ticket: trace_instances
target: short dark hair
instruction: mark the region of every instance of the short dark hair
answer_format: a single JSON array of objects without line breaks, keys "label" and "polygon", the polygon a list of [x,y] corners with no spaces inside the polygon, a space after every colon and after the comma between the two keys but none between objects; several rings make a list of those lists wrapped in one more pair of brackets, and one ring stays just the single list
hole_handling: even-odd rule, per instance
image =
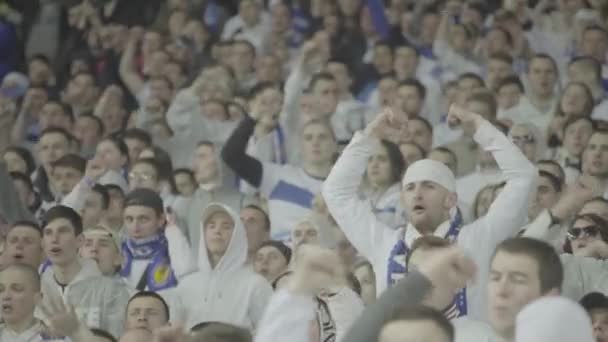
[{"label": "short dark hair", "polygon": [[20,181],[24,183],[29,190],[31,192],[35,192],[34,186],[31,178],[28,176],[20,172],[10,172],[9,174],[13,182],[18,181]]},{"label": "short dark hair", "polygon": [[392,142],[387,140],[381,140],[381,143],[387,153],[388,158],[390,162],[392,181],[394,183],[399,182],[404,173],[407,166],[404,158],[398,146]]},{"label": "short dark hair", "polygon": [[332,74],[325,72],[320,72],[313,75],[309,83],[308,90],[308,92],[312,92],[315,88],[317,83],[321,81],[335,82],[335,79]]},{"label": "short dark hair", "polygon": [[38,61],[43,63],[50,67],[51,67],[51,63],[49,58],[46,55],[38,53],[31,56],[28,61],[28,64],[33,62],[34,61]]},{"label": "short dark hair", "polygon": [[109,136],[100,141],[100,143],[106,141],[111,143],[115,146],[122,156],[126,157],[127,161],[127,165],[130,162],[129,157],[128,148],[125,142],[117,137],[115,136]]},{"label": "short dark hair", "polygon": [[271,89],[276,90],[282,93],[283,92],[281,88],[276,83],[268,81],[258,83],[250,90],[248,98],[250,100],[252,100],[267,89]]},{"label": "short dark hair", "polygon": [[496,91],[498,91],[502,88],[509,85],[513,85],[517,86],[519,90],[524,94],[525,90],[523,83],[517,75],[509,75],[499,80],[497,85],[496,86]]},{"label": "short dark hair", "polygon": [[426,87],[418,80],[414,78],[409,78],[404,80],[399,83],[398,88],[407,86],[416,88],[418,94],[421,99],[425,99],[426,95]]},{"label": "short dark hair", "polygon": [[192,178],[194,181],[195,176],[193,171],[191,169],[187,168],[178,168],[173,171],[173,175],[176,176],[180,174],[185,174]]},{"label": "short dark hair", "polygon": [[58,160],[53,163],[53,167],[62,167],[74,169],[84,175],[86,168],[86,160],[80,156],[75,154],[68,154],[58,159]]},{"label": "short dark hair", "polygon": [[73,139],[73,136],[66,130],[60,127],[48,127],[41,132],[39,136],[41,140],[43,136],[50,134],[58,134],[63,136],[69,144],[70,144]]},{"label": "short dark hair", "polygon": [[511,65],[513,64],[513,57],[508,53],[504,51],[499,51],[491,54],[489,58],[491,60],[497,60],[505,63]]},{"label": "short dark hair", "polygon": [[581,306],[589,313],[594,310],[598,310],[599,309],[604,310],[608,310],[608,297],[602,293],[598,292],[592,292],[585,295],[580,301]]},{"label": "short dark hair", "polygon": [[385,326],[393,322],[404,321],[423,321],[427,320],[432,321],[436,324],[449,339],[450,341],[454,341],[455,332],[454,331],[454,327],[450,321],[446,318],[444,314],[439,311],[429,307],[422,306],[412,308],[399,310],[392,315],[392,319],[387,322]]},{"label": "short dark hair", "polygon": [[44,216],[43,223],[43,229],[51,222],[57,219],[65,219],[69,221],[73,227],[75,236],[79,236],[83,232],[83,228],[81,216],[73,209],[70,207],[62,205],[58,205],[53,207],[46,212]]},{"label": "short dark hair", "polygon": [[565,182],[565,173],[563,169],[560,164],[555,161],[551,159],[545,159],[537,161],[537,164],[543,164],[550,165],[556,167],[559,171],[559,175],[557,175],[561,183],[564,184]]},{"label": "short dark hair", "polygon": [[123,136],[123,140],[131,139],[136,140],[137,140],[143,143],[148,147],[152,145],[152,139],[148,132],[144,130],[137,128],[130,128],[125,131]]},{"label": "short dark hair", "polygon": [[11,152],[16,154],[25,162],[26,166],[26,171],[28,175],[30,175],[34,172],[36,168],[36,164],[32,155],[30,151],[22,147],[16,146],[9,146],[4,152],[5,155],[7,152]]},{"label": "short dark hair", "polygon": [[162,296],[161,296],[155,292],[151,291],[140,291],[136,293],[128,300],[127,305],[127,309],[129,308],[128,307],[132,301],[138,298],[152,298],[157,300],[161,302],[162,305],[165,312],[165,315],[167,322],[170,320],[170,312],[169,307],[165,300],[164,300]]},{"label": "short dark hair", "polygon": [[458,77],[458,81],[461,81],[467,79],[472,79],[479,83],[480,87],[485,87],[485,82],[482,77],[475,73],[471,72],[465,72]]},{"label": "short dark hair", "polygon": [[91,191],[100,195],[102,200],[102,208],[106,211],[109,207],[110,198],[108,190],[103,185],[99,184],[95,184],[92,188]]},{"label": "short dark hair", "polygon": [[540,59],[549,60],[552,65],[554,72],[558,73],[558,68],[555,59],[548,54],[544,53],[537,53],[530,58],[528,62],[528,73],[530,70],[530,66],[534,60]]},{"label": "short dark hair", "polygon": [[491,118],[496,118],[497,110],[498,107],[496,99],[492,92],[485,89],[477,89],[472,92],[466,100],[466,102],[479,102],[483,103],[489,107],[490,112],[489,114],[493,117]]},{"label": "short dark hair", "polygon": [[104,330],[97,328],[90,328],[91,333],[95,336],[97,337],[104,338],[111,342],[117,342],[116,338],[108,332]]},{"label": "short dark hair", "polygon": [[570,125],[572,125],[581,120],[586,121],[590,123],[593,130],[597,129],[596,128],[596,124],[592,118],[591,117],[583,116],[572,116],[568,118],[564,124],[563,129],[564,134]]},{"label": "short dark hair", "polygon": [[517,237],[505,240],[497,246],[491,260],[493,262],[497,254],[501,252],[524,255],[535,260],[538,266],[538,275],[540,283],[540,290],[543,295],[554,289],[561,291],[564,275],[563,267],[559,256],[555,251],[554,247],[543,241],[531,238],[523,237]]},{"label": "short dark hair", "polygon": [[98,117],[94,115],[90,114],[83,114],[78,116],[78,119],[89,119],[95,122],[97,126],[97,132],[100,137],[103,137],[105,133],[105,126],[102,120]]},{"label": "short dark hair", "polygon": [[251,334],[247,329],[226,323],[218,322],[203,322],[194,326],[191,330],[194,334],[192,338],[196,342],[204,342],[208,341],[221,342],[251,342],[253,339]]},{"label": "short dark hair", "polygon": [[145,164],[150,166],[155,170],[156,174],[157,180],[160,180],[161,176],[160,171],[160,166],[158,162],[153,158],[140,158],[131,165],[131,169],[135,166],[139,164]]},{"label": "short dark hair", "polygon": [[13,228],[18,227],[27,227],[37,232],[42,236],[42,230],[39,224],[33,221],[25,220],[20,220],[15,222],[10,226],[9,233]]},{"label": "short dark hair", "polygon": [[504,28],[500,26],[495,26],[491,28],[486,32],[486,35],[492,31],[498,31],[505,35],[509,47],[513,46],[513,37],[509,31]]},{"label": "short dark hair", "polygon": [[254,204],[249,204],[251,205],[247,205],[244,209],[250,209],[255,210],[259,212],[263,215],[266,228],[266,230],[270,230],[271,224],[271,222],[267,213],[259,206]]},{"label": "short dark hair", "polygon": [[556,192],[561,192],[562,190],[562,184],[559,179],[559,178],[552,174],[546,171],[540,170],[538,172],[539,177],[543,177],[549,180],[549,181],[553,187]]}]

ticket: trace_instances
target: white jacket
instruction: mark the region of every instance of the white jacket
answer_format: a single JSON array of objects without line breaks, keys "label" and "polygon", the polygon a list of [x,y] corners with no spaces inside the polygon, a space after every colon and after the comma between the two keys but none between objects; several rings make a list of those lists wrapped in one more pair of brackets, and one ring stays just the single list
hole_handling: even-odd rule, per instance
[{"label": "white jacket", "polygon": [[[255,328],[262,317],[263,312],[272,293],[272,289],[265,279],[252,271],[246,264],[248,247],[245,229],[238,215],[229,206],[221,205],[231,216],[235,224],[230,242],[224,255],[215,267],[211,267],[204,234],[201,233],[199,252],[199,271],[192,274],[180,281],[177,290],[178,314],[188,329],[201,322],[216,321],[228,323],[249,328]],[[202,222],[207,218],[203,217]]]},{"label": "white jacket", "polygon": [[67,303],[73,305],[79,319],[89,327],[96,327],[107,331],[117,337],[121,335],[123,329],[127,303],[130,298],[126,287],[120,280],[102,276],[94,260],[80,259],[82,268],[73,280],[62,290],[55,280],[52,266],[48,268],[41,278],[42,295],[54,298],[61,298]]},{"label": "white jacket", "polygon": [[494,332],[490,326],[483,322],[471,319],[467,317],[459,317],[450,321],[454,327],[455,337],[454,342],[489,342],[493,341]]},{"label": "white jacket", "polygon": [[[472,255],[480,270],[475,283],[469,286],[467,292],[469,312],[476,318],[483,319],[486,308],[486,297],[485,293],[490,259],[495,247],[502,241],[517,234],[526,219],[529,200],[537,175],[536,169],[512,142],[488,122],[484,122],[475,134],[475,141],[484,149],[491,152],[505,176],[507,183],[504,189],[493,203],[485,217],[463,227],[457,240],[460,245]],[[374,140],[359,132],[343,152],[324,184],[323,194],[330,212],[355,248],[372,263],[376,274],[376,283],[379,294],[387,287],[386,278],[390,253],[404,229],[393,230],[382,223],[373,215],[370,203],[357,199],[356,192],[360,185],[368,159],[373,154]],[[410,224],[406,230],[405,238],[407,245],[411,245],[421,234]],[[444,237],[449,227],[447,220],[437,228],[434,235]]]},{"label": "white jacket", "polygon": [[309,337],[309,323],[316,318],[315,303],[312,296],[299,295],[294,294],[285,289],[281,289],[274,294],[271,299],[260,323],[254,342],[310,342]]}]

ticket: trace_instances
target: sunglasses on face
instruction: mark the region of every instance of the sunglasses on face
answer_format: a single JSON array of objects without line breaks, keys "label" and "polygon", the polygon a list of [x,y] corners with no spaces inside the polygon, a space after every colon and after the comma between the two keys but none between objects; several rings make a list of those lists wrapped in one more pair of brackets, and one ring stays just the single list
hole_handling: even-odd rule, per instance
[{"label": "sunglasses on face", "polygon": [[573,228],[569,229],[567,235],[569,240],[575,240],[579,238],[584,234],[586,236],[593,238],[598,236],[599,234],[599,229],[595,226],[589,226],[587,227],[577,228]]}]

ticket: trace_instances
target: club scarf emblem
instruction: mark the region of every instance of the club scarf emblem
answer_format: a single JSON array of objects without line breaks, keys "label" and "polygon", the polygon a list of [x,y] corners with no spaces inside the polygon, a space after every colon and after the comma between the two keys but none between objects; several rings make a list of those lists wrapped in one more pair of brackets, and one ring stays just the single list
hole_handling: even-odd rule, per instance
[{"label": "club scarf emblem", "polygon": [[[410,249],[405,242],[404,236],[401,236],[391,251],[388,262],[387,283],[389,287],[394,285],[399,280],[403,278],[408,271],[406,261]],[[467,314],[467,308],[466,289],[460,289],[455,296],[453,304],[445,312],[455,317],[460,317]],[[461,230],[463,224],[462,215],[460,209],[457,209],[453,219],[450,223],[449,229],[444,238],[451,243],[455,243]]]},{"label": "club scarf emblem", "polygon": [[124,258],[124,262],[120,273],[122,277],[130,276],[133,260],[150,260],[146,270],[146,287],[151,291],[157,291],[177,286],[177,280],[171,267],[171,263],[168,251],[168,243],[164,234],[160,234],[149,239],[142,241],[137,241],[130,239],[122,243],[122,251]]}]

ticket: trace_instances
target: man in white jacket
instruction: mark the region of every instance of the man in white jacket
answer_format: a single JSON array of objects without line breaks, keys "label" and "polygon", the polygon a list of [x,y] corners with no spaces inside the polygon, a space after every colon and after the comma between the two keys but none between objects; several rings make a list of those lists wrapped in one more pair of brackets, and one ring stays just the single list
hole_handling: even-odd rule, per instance
[{"label": "man in white jacket", "polygon": [[[536,169],[513,143],[479,115],[453,107],[449,114],[449,120],[472,126],[476,142],[485,150],[491,152],[506,178],[506,185],[489,210],[486,216],[466,226],[462,226],[462,216],[456,206],[457,198],[453,173],[442,163],[426,159],[416,162],[409,167],[403,180],[402,200],[410,222],[407,227],[393,230],[381,223],[374,215],[368,203],[358,200],[356,195],[368,160],[372,153],[377,139],[396,139],[407,131],[402,116],[398,117],[390,111],[386,111],[375,119],[363,133],[358,133],[344,151],[324,184],[323,194],[330,212],[358,251],[371,262],[377,275],[376,281],[379,294],[407,271],[405,260],[409,248],[418,237],[431,234],[455,241],[470,253],[481,270],[487,270],[489,260],[495,247],[503,240],[516,234],[526,218],[530,195],[536,176]],[[473,285],[468,286],[459,310],[461,315],[469,312],[476,318],[484,318],[485,304],[485,286],[487,277],[481,274]]]},{"label": "man in white jacket", "polygon": [[272,293],[272,289],[266,280],[246,265],[247,259],[247,239],[245,229],[238,215],[230,207],[220,204],[210,204],[203,212],[201,219],[201,234],[199,250],[199,271],[188,276],[181,281],[177,290],[178,304],[178,313],[188,329],[202,322],[217,321],[255,329],[261,319],[267,303]]},{"label": "man in white jacket", "polygon": [[41,276],[42,292],[45,298],[59,298],[73,306],[80,320],[88,326],[103,329],[118,337],[122,330],[126,304],[128,300],[128,294],[126,289],[120,281],[102,276],[94,260],[82,259],[78,257],[78,250],[83,244],[82,223],[80,217],[73,209],[63,206],[57,206],[50,209],[45,216],[43,232],[43,249],[48,258],[49,267],[44,268]]}]

